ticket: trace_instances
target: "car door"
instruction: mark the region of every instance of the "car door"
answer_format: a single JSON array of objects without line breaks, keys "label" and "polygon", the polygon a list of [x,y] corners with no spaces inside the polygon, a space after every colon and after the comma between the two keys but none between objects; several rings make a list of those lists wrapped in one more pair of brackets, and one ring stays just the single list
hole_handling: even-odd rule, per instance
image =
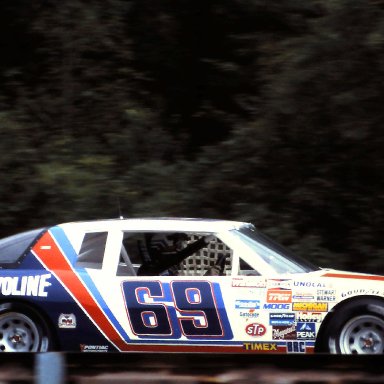
[{"label": "car door", "polygon": [[[89,272],[103,302],[103,308],[115,330],[110,339],[121,350],[160,350],[201,351],[210,350],[213,346],[224,351],[244,350],[246,342],[268,338],[265,325],[258,322],[266,289],[266,281],[238,255],[236,251],[224,246],[222,241],[217,238],[198,254],[184,260],[177,275],[138,276],[137,273],[145,256],[140,259],[138,249],[134,250],[132,243],[137,242],[141,234],[128,232],[131,243],[124,241],[125,236],[124,231],[118,231],[109,234],[105,251],[106,255],[102,270]],[[213,276],[208,272],[214,265],[209,264],[209,258],[215,258],[224,252],[228,253],[224,276]]]}]

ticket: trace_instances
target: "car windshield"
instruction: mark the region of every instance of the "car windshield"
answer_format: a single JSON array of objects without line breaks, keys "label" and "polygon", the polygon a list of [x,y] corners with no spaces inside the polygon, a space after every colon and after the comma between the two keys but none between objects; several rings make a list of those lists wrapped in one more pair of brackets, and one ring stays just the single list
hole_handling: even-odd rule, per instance
[{"label": "car windshield", "polygon": [[269,238],[265,235],[259,232],[253,227],[244,227],[234,232],[239,237],[249,246],[267,263],[279,274],[290,273],[305,273],[317,270],[321,269],[320,268],[307,261],[302,259]]}]

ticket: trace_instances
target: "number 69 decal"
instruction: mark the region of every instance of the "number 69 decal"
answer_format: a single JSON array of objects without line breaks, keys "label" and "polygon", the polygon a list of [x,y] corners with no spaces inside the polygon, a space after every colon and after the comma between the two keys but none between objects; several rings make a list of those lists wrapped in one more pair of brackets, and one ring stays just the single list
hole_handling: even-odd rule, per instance
[{"label": "number 69 decal", "polygon": [[206,281],[174,281],[170,283],[162,283],[158,281],[126,281],[122,285],[130,323],[133,333],[141,338],[159,338],[178,339],[183,336],[188,339],[208,339],[213,338],[225,340],[232,339],[233,335],[229,323],[222,299],[219,284]]}]

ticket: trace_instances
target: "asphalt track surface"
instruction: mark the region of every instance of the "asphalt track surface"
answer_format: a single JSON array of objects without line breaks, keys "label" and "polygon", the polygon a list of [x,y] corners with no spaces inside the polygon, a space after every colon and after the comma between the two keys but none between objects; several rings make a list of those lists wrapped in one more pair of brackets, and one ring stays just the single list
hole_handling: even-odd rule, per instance
[{"label": "asphalt track surface", "polygon": [[347,356],[331,355],[259,355],[207,354],[183,354],[91,353],[87,354],[83,353],[56,353],[34,354],[5,353],[0,356],[0,383],[30,383],[43,384],[82,383],[86,384],[155,383],[213,383],[304,384],[308,383],[315,384],[330,383],[335,384],[384,383],[384,355]]}]

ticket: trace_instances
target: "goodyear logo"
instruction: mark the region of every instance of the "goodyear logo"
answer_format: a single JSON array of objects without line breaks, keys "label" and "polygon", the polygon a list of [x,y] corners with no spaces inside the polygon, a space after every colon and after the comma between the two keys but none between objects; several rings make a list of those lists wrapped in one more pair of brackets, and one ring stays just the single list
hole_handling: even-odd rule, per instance
[{"label": "goodyear logo", "polygon": [[269,323],[271,324],[269,325],[275,325],[279,326],[286,325],[290,325],[294,323],[295,321],[295,314],[291,313],[270,313],[269,319],[270,319]]},{"label": "goodyear logo", "polygon": [[324,312],[328,311],[328,303],[318,302],[296,302],[292,304],[292,310],[295,311],[300,311],[319,312]]}]

